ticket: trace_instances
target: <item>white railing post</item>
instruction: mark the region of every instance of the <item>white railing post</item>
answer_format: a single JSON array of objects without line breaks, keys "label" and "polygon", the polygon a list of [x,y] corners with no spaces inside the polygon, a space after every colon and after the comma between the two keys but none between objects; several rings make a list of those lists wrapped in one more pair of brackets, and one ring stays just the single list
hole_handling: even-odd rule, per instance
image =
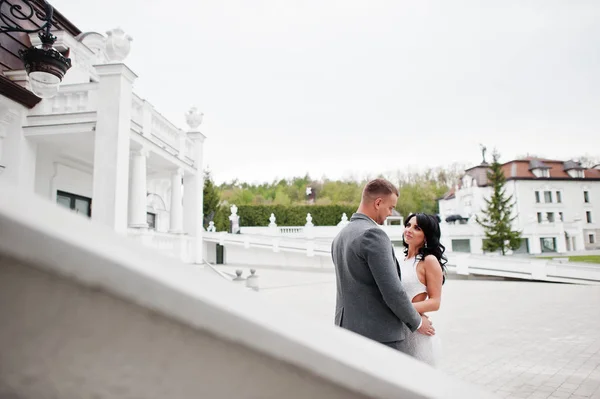
[{"label": "white railing post", "polygon": [[271,215],[269,219],[270,222],[268,226],[269,230],[269,233],[272,235],[277,235],[279,232],[278,228],[277,230],[276,218],[273,212]]},{"label": "white railing post", "polygon": [[183,131],[179,131],[178,141],[178,150],[177,157],[182,160],[186,159],[185,158],[186,151],[187,147],[186,143],[187,139],[187,135]]},{"label": "white railing post", "polygon": [[537,261],[533,260],[532,262],[531,269],[531,278],[535,280],[545,280],[547,277],[547,262],[543,261]]},{"label": "white railing post", "polygon": [[151,137],[152,130],[153,106],[148,102],[144,100],[142,107],[142,133],[144,137],[149,138]]},{"label": "white railing post", "polygon": [[308,213],[306,217],[306,222],[304,230],[307,239],[308,238],[314,238],[314,225],[312,222],[312,217],[310,213]]}]

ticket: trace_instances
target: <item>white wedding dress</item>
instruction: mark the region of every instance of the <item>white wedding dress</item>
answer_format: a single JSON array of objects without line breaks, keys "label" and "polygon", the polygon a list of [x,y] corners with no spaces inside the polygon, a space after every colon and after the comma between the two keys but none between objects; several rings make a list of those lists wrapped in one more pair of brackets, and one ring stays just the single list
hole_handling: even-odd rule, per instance
[{"label": "white wedding dress", "polygon": [[[406,325],[402,325],[406,330],[406,337],[401,346],[403,352],[412,356],[435,367],[438,364],[441,357],[441,342],[437,331],[435,336],[427,336],[415,331],[414,333],[410,331]],[[400,262],[401,276],[402,284],[408,296],[411,300],[416,296],[422,293],[427,293],[427,288],[418,278],[416,270],[417,262],[415,258],[411,258]]]}]

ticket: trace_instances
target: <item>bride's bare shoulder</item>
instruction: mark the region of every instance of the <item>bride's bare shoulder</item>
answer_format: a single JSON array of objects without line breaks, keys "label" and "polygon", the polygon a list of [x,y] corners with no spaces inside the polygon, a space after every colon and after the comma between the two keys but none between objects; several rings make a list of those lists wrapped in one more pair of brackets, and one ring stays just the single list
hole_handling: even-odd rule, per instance
[{"label": "bride's bare shoulder", "polygon": [[441,273],[440,263],[437,258],[433,255],[428,255],[423,259],[423,263],[426,271],[433,270],[439,270]]}]

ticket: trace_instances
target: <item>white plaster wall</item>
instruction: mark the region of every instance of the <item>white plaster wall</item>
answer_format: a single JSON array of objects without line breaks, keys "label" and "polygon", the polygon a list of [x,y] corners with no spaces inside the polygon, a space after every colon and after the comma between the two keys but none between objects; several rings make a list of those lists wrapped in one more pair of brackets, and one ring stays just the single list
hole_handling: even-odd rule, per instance
[{"label": "white plaster wall", "polygon": [[5,257],[0,257],[0,315],[6,322],[0,330],[0,397],[81,399],[106,397],[114,399],[123,398],[304,398],[308,397],[347,398],[366,398],[302,370],[265,356],[234,342],[228,342],[112,296],[102,291],[86,288]]},{"label": "white plaster wall", "polygon": [[25,138],[22,127],[25,123],[27,112],[27,108],[17,103],[0,95],[0,134],[4,136],[2,140],[0,164],[6,166],[0,173],[0,182],[8,183],[21,188],[31,193],[35,191],[35,177],[37,145],[29,139]]},{"label": "white plaster wall", "polygon": [[36,193],[42,197],[46,198],[54,202],[56,201],[57,191],[64,191],[69,193],[91,198],[93,193],[93,179],[91,171],[83,166],[79,166],[62,160],[51,151],[39,148],[36,169]]},{"label": "white plaster wall", "polygon": [[[585,229],[583,230],[584,236],[584,245],[586,250],[593,250],[600,249],[600,229]],[[593,234],[595,239],[595,241],[593,244],[589,242],[589,234]]]},{"label": "white plaster wall", "polygon": [[[577,219],[581,219],[585,221],[585,211],[592,211],[594,222],[592,228],[600,228],[596,215],[600,216],[600,181],[524,181],[509,182],[508,187],[516,186],[516,193],[518,201],[518,209],[521,214],[521,226],[527,225],[527,221],[534,217],[537,223],[537,212],[554,212],[558,221],[558,212],[563,212],[565,222],[571,222]],[[553,203],[544,203],[544,191],[552,191]],[[589,191],[590,199],[590,203],[584,203],[583,191]],[[556,200],[556,191],[562,192],[562,202],[557,204]],[[535,203],[535,191],[540,191],[541,203]]]},{"label": "white plaster wall", "polygon": [[214,265],[217,261],[217,252],[216,247],[217,243],[211,242],[203,241],[203,248],[204,260]]},{"label": "white plaster wall", "polygon": [[35,184],[35,193],[40,196],[49,200],[56,201],[56,196],[53,192],[51,182],[55,173],[55,164],[54,166],[55,156],[53,152],[40,148],[37,153]]},{"label": "white plaster wall", "polygon": [[49,199],[54,202],[56,201],[56,191],[62,191],[91,198],[93,193],[92,188],[92,172],[83,166],[79,166],[63,161],[52,152],[44,149],[39,149],[36,170],[36,193],[42,197]]},{"label": "white plaster wall", "polygon": [[458,204],[458,201],[455,196],[455,198],[447,200],[439,200],[438,203],[439,211],[441,219],[443,220],[451,214],[457,213],[456,212]]}]

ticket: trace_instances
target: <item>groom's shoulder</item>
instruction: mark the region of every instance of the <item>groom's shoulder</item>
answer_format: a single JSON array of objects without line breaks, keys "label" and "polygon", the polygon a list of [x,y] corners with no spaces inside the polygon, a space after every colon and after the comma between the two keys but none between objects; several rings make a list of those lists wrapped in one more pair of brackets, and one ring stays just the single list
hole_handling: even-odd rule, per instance
[{"label": "groom's shoulder", "polygon": [[362,232],[363,240],[371,244],[386,244],[390,241],[389,237],[385,231],[381,227],[377,226],[368,226]]}]

